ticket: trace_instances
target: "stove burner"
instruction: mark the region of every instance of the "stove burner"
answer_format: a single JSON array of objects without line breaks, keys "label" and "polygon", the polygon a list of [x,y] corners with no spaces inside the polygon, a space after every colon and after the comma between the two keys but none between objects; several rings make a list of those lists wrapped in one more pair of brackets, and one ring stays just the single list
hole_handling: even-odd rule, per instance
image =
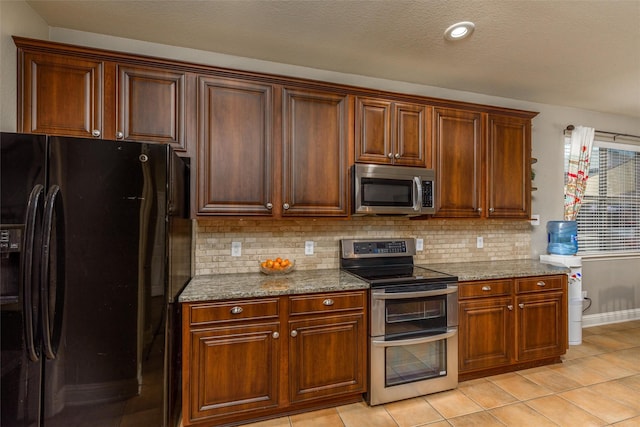
[{"label": "stove burner", "polygon": [[[415,245],[413,239],[365,240],[345,240],[341,241],[342,248],[341,265],[342,269],[355,276],[370,283],[371,287],[385,287],[395,285],[422,285],[440,283],[457,283],[457,277],[437,271],[415,266],[413,262],[413,255],[415,255]],[[368,250],[375,247],[376,251]],[[402,248],[400,252],[395,249]]]}]

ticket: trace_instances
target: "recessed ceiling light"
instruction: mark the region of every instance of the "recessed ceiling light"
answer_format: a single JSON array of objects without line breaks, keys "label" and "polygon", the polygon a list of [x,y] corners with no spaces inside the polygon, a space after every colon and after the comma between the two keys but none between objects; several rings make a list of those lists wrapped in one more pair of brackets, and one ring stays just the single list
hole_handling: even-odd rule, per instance
[{"label": "recessed ceiling light", "polygon": [[464,22],[460,22],[450,26],[445,30],[444,37],[448,40],[460,40],[467,37],[473,33],[475,26],[475,24],[471,22],[466,21]]}]

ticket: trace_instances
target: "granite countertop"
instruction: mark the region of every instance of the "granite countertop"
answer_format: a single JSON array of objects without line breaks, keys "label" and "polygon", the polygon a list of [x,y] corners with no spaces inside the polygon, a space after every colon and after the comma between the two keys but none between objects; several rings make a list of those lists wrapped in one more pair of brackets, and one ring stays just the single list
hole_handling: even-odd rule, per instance
[{"label": "granite countertop", "polygon": [[207,275],[196,276],[191,280],[179,297],[179,302],[188,302],[218,300],[312,293],[319,292],[327,292],[369,289],[368,283],[338,269],[326,269],[322,270],[306,270],[294,271],[285,275],[267,275],[260,273],[250,273]]},{"label": "granite countertop", "polygon": [[530,259],[523,259],[521,260],[487,261],[479,262],[461,262],[453,263],[421,264],[420,266],[426,268],[457,276],[459,281],[489,280],[503,278],[537,276],[563,274],[571,272],[569,268],[542,263],[538,260]]},{"label": "granite countertop", "polygon": [[[189,283],[179,297],[179,302],[189,302],[286,295],[368,289],[370,287],[368,283],[338,269],[326,269],[322,270],[298,270],[286,275],[265,275],[261,273],[245,273],[195,276]],[[459,281],[488,280],[502,278],[565,274],[569,272],[568,268],[542,263],[538,260],[525,259],[519,260],[422,264],[418,266],[457,276]]]}]

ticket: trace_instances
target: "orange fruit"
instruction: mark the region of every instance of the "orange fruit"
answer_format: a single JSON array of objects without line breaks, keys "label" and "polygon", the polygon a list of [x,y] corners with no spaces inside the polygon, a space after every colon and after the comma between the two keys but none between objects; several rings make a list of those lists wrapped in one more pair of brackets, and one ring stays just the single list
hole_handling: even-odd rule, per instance
[{"label": "orange fruit", "polygon": [[282,259],[279,257],[275,259],[275,262],[280,263],[282,263]]},{"label": "orange fruit", "polygon": [[270,259],[269,258],[266,262],[266,267],[269,268],[273,268],[274,262]]},{"label": "orange fruit", "polygon": [[277,261],[273,263],[273,268],[276,269],[281,269],[281,263],[276,260]]}]

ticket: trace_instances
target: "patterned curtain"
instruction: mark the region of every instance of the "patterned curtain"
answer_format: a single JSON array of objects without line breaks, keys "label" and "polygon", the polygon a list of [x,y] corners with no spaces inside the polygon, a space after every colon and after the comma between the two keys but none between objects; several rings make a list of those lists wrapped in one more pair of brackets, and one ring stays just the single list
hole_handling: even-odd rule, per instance
[{"label": "patterned curtain", "polygon": [[580,126],[576,126],[571,132],[571,136],[570,153],[568,165],[567,182],[565,186],[564,219],[572,221],[576,219],[579,210],[581,205],[589,173],[589,163],[595,132],[594,128]]}]

